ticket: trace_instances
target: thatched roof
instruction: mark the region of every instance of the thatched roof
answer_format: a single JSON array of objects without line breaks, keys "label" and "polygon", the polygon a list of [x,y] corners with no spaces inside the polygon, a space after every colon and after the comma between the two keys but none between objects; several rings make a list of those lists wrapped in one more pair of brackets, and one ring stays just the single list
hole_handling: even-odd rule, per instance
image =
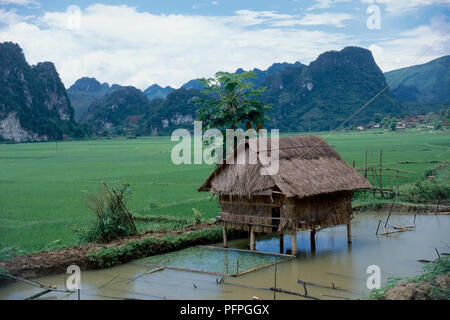
[{"label": "thatched roof", "polygon": [[[345,162],[338,153],[321,138],[316,136],[296,136],[296,137],[279,138],[279,169],[277,174],[270,176],[260,175],[262,166],[259,160],[257,164],[220,164],[198,191],[209,191],[214,194],[247,196],[264,194],[269,195],[275,190],[279,190],[287,197],[297,197],[302,198],[320,194],[371,188],[370,183],[357,171]],[[270,139],[268,139],[268,153],[270,157],[271,146]],[[248,141],[247,146],[251,147]]]}]

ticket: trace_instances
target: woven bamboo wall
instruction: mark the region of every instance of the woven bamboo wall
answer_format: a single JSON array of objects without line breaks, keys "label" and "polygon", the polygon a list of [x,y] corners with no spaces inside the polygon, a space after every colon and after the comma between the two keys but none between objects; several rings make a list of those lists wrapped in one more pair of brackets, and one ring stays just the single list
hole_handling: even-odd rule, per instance
[{"label": "woven bamboo wall", "polygon": [[342,191],[333,193],[304,198],[305,199],[289,199],[289,204],[285,213],[287,218],[297,219],[297,228],[306,229],[312,229],[320,227],[328,227],[347,224],[350,222],[352,211],[351,199],[353,195],[352,191]]},{"label": "woven bamboo wall", "polygon": [[281,206],[280,200],[273,196],[272,199],[268,196],[252,196],[251,198],[236,196],[220,196],[219,200],[222,209],[221,218],[226,221],[232,221],[237,223],[224,222],[224,226],[235,229],[240,230],[250,231],[250,227],[249,223],[253,223],[255,232],[262,233],[272,233],[272,227],[269,226],[272,224],[272,208]]},{"label": "woven bamboo wall", "polygon": [[281,195],[244,197],[236,196],[220,196],[219,199],[222,209],[221,218],[225,227],[239,230],[250,231],[250,224],[255,224],[253,227],[256,233],[273,233],[272,207],[280,207],[280,219],[279,230],[291,229],[295,224],[296,228],[307,229],[321,228],[346,224],[350,222],[352,210],[351,203],[352,195],[352,191],[343,191],[333,193],[320,195],[301,199],[293,198],[288,199]]}]

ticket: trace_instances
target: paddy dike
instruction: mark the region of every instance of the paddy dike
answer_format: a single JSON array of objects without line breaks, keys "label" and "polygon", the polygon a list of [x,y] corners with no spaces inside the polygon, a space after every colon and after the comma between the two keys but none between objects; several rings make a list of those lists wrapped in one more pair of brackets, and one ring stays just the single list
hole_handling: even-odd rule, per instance
[{"label": "paddy dike", "polygon": [[[53,251],[45,251],[34,254],[17,257],[8,260],[0,261],[0,269],[7,270],[10,275],[25,278],[34,278],[54,274],[65,273],[69,265],[77,265],[83,270],[100,269],[99,265],[92,261],[88,256],[92,253],[97,252],[103,249],[122,247],[140,240],[152,238],[159,239],[169,236],[177,236],[202,230],[208,230],[218,226],[216,223],[203,223],[198,225],[193,225],[174,230],[147,231],[147,232],[134,236],[115,240],[109,243],[87,243],[79,246],[71,247]],[[198,237],[196,244],[204,244],[214,242],[209,240],[207,235]],[[153,254],[170,252],[170,248],[160,247],[158,251],[153,249]],[[128,256],[127,260],[134,258],[141,258],[143,253],[132,256]],[[181,242],[180,247],[171,249],[179,249],[183,246]]]}]

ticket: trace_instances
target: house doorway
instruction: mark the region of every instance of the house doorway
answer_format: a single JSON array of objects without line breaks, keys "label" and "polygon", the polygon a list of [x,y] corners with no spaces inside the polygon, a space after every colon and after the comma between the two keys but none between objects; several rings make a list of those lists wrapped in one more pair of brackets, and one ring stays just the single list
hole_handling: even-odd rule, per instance
[{"label": "house doorway", "polygon": [[272,223],[271,221],[272,227],[272,231],[275,232],[277,231],[280,223],[280,216],[281,218],[280,211],[280,207],[273,207],[272,210]]}]

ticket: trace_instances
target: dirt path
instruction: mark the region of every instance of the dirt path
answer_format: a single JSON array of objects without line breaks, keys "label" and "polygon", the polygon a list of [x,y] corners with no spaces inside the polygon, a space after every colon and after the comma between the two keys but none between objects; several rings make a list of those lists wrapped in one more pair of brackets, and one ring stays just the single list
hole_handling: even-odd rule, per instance
[{"label": "dirt path", "polygon": [[150,231],[131,237],[119,239],[106,244],[102,243],[89,243],[82,245],[54,251],[46,251],[34,254],[14,258],[0,262],[0,269],[6,269],[11,275],[26,278],[33,278],[52,274],[65,273],[68,266],[73,265],[77,265],[83,270],[96,269],[97,267],[90,262],[88,258],[88,254],[93,251],[113,246],[121,246],[136,240],[153,237],[156,238],[171,235],[179,235],[188,232],[211,228],[218,225],[215,223],[204,223],[202,224],[189,226],[179,229],[169,231],[165,230],[155,232]]}]

